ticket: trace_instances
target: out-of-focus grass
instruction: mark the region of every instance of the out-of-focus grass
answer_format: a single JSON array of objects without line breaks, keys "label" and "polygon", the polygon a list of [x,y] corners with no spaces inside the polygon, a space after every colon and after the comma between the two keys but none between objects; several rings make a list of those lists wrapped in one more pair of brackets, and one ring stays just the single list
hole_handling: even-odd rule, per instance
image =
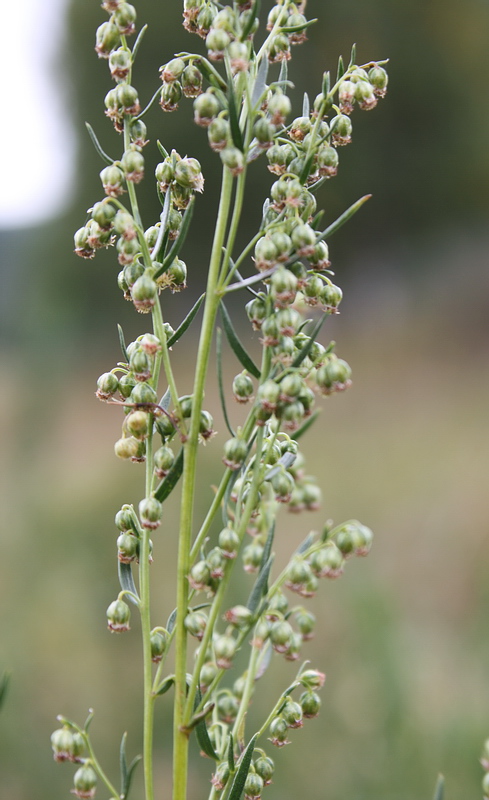
[{"label": "out-of-focus grass", "polygon": [[[438,770],[446,772],[449,797],[479,796],[478,748],[488,731],[489,653],[486,625],[487,500],[486,479],[489,446],[486,435],[489,381],[482,361],[488,338],[478,298],[485,288],[480,278],[471,291],[473,306],[458,302],[464,283],[453,279],[452,290],[444,295],[438,280],[392,294],[386,306],[361,283],[353,286],[340,318],[328,322],[324,336],[339,340],[338,352],[354,367],[354,386],[348,393],[325,400],[319,424],[304,442],[308,471],[317,475],[325,493],[321,513],[297,516],[280,514],[277,564],[281,564],[307,531],[327,519],[359,518],[376,531],[375,545],[369,559],[350,562],[341,581],[323,582],[311,606],[318,617],[317,636],[303,655],[328,673],[321,716],[292,733],[293,745],[274,753],[278,775],[267,797],[307,795],[330,800],[414,800],[431,795]],[[68,796],[72,769],[50,761],[49,737],[59,712],[82,721],[90,705],[97,710],[92,732],[102,759],[116,770],[118,738],[129,728],[129,748],[136,748],[140,731],[139,644],[137,619],[129,636],[110,636],[105,628],[105,608],[117,593],[114,514],[122,502],[139,500],[142,469],[116,461],[111,446],[119,434],[121,415],[116,408],[98,403],[92,395],[95,377],[109,365],[82,362],[79,372],[58,377],[56,386],[39,379],[37,397],[30,397],[26,373],[15,363],[4,363],[5,383],[1,398],[3,461],[0,666],[13,670],[10,692],[1,716],[2,799],[15,800]],[[173,564],[179,499],[169,501],[162,527],[155,534],[155,624],[163,624],[173,605]],[[218,436],[202,451],[197,515],[201,517],[220,472],[220,448],[227,435],[217,413]],[[277,657],[254,700],[250,718],[260,718],[296,669]],[[157,722],[158,773],[169,782],[168,704],[163,699]],[[204,796],[199,781],[208,779],[209,761],[195,767],[194,796]],[[186,366],[192,363],[193,344],[180,345]],[[214,412],[216,391],[210,385],[205,405]],[[249,577],[242,575],[233,591],[248,591]],[[229,358],[224,369],[229,380],[239,369]],[[182,376],[182,393],[190,389],[190,375]]]}]

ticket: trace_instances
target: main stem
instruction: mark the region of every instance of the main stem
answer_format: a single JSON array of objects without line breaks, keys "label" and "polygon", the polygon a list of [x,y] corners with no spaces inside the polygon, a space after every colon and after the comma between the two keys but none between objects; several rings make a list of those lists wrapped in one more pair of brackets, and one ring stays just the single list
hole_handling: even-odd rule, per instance
[{"label": "main stem", "polygon": [[186,691],[187,635],[184,622],[188,605],[189,587],[187,576],[189,572],[197,455],[202,404],[215,321],[219,304],[219,296],[216,292],[222,256],[222,251],[230,209],[233,184],[233,177],[228,169],[224,167],[222,180],[220,201],[208,274],[205,305],[197,358],[193,395],[193,406],[189,434],[185,444],[177,575],[177,605],[175,675],[174,734],[173,773],[173,800],[187,800],[188,736],[181,730],[184,720]]}]

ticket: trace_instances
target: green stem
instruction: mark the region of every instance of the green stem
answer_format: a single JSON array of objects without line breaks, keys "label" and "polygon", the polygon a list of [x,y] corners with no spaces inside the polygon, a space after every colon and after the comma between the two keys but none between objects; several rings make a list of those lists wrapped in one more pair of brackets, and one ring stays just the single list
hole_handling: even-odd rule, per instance
[{"label": "green stem", "polygon": [[176,625],[175,697],[174,716],[173,800],[186,800],[187,786],[188,740],[186,733],[181,729],[184,721],[186,690],[187,635],[184,622],[188,604],[189,586],[187,578],[190,566],[189,559],[191,544],[197,456],[201,411],[215,321],[219,303],[219,297],[216,291],[222,255],[222,250],[229,214],[233,184],[233,179],[229,170],[224,167],[221,188],[221,194],[208,275],[205,305],[197,358],[193,396],[193,406],[189,433],[185,448],[185,455],[182,487],[181,516],[177,573],[177,606],[179,610]]}]

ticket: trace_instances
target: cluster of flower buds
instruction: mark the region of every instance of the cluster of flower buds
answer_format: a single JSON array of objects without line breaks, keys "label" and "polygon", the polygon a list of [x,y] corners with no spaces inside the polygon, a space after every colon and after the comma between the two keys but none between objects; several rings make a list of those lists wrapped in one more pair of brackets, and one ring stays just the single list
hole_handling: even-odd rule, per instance
[{"label": "cluster of flower buds", "polygon": [[90,759],[84,757],[86,746],[85,739],[81,732],[65,719],[58,718],[63,722],[63,726],[52,733],[51,742],[54,760],[58,762],[70,761],[81,765],[74,774],[74,786],[72,793],[81,800],[91,800],[95,797],[97,781],[97,776]]},{"label": "cluster of flower buds", "polygon": [[[258,800],[261,796],[264,787],[271,784],[275,768],[273,760],[260,748],[256,748],[244,786],[244,795],[247,800]],[[211,779],[211,782],[216,792],[221,792],[225,787],[228,782],[230,776],[229,765],[227,761],[218,764],[216,770]]]},{"label": "cluster of flower buds", "polygon": [[325,675],[314,670],[307,670],[298,679],[301,685],[305,688],[298,701],[294,701],[289,694],[286,699],[278,714],[272,719],[269,729],[269,739],[275,746],[280,747],[290,743],[288,736],[288,730],[296,728],[302,728],[304,719],[315,718],[319,713],[321,701],[317,691],[324,684]]}]

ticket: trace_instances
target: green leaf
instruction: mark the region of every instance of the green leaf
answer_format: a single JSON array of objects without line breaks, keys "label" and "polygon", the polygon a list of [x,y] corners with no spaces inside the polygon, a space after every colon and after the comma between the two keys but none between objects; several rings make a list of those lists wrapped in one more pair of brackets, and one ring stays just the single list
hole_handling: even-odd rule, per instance
[{"label": "green leaf", "polygon": [[309,20],[305,23],[299,25],[293,26],[281,26],[279,31],[284,33],[289,34],[303,31],[314,24],[319,20],[316,18]]},{"label": "green leaf", "polygon": [[158,405],[166,411],[168,411],[171,401],[171,395],[170,388],[168,387],[165,393],[159,402]]},{"label": "green leaf", "polygon": [[163,158],[167,158],[169,157],[169,153],[168,152],[159,140],[157,140],[157,145],[161,155],[162,155]]},{"label": "green leaf", "polygon": [[296,459],[296,455],[290,452],[286,452],[279,460],[265,475],[265,480],[271,480],[277,473],[282,471],[283,468],[287,469],[293,464]]},{"label": "green leaf", "polygon": [[176,607],[171,613],[167,621],[166,628],[169,634],[171,634],[175,626],[176,622],[178,609]]},{"label": "green leaf", "polygon": [[267,55],[265,53],[259,63],[252,93],[251,102],[252,107],[257,106],[261,99],[267,87],[266,83],[269,69],[269,63]]},{"label": "green leaf", "polygon": [[[219,761],[219,756],[215,751],[209,736],[205,718],[201,718],[195,726],[195,730],[198,743],[202,751],[210,758],[216,761]],[[202,699],[200,689],[197,687],[194,705],[194,709],[198,707]]]},{"label": "green leaf", "polygon": [[199,310],[205,297],[205,292],[199,298],[190,311],[181,324],[170,338],[168,339],[167,344],[168,347],[172,347],[181,337],[186,331],[192,322]]},{"label": "green leaf", "polygon": [[332,235],[343,225],[356,214],[359,209],[373,196],[369,194],[364,196],[354,203],[344,212],[320,234],[316,241],[318,242]]},{"label": "green leaf", "polygon": [[315,540],[315,536],[314,532],[310,532],[301,543],[298,547],[295,552],[296,554],[300,555],[304,553],[311,547]]},{"label": "green leaf", "polygon": [[201,56],[193,61],[197,65],[204,76],[212,85],[225,91],[227,88],[226,82],[209,61],[205,57]]},{"label": "green leaf", "polygon": [[124,788],[126,784],[128,771],[127,769],[126,750],[127,732],[124,732],[121,740],[120,749],[120,772],[121,794],[125,795],[124,794]]},{"label": "green leaf", "polygon": [[112,159],[102,148],[92,126],[86,121],[85,124],[92,142],[98,154],[108,165],[112,165],[116,159]]},{"label": "green leaf", "polygon": [[322,88],[322,93],[325,97],[329,94],[330,90],[330,73],[331,72],[327,71],[323,73]]},{"label": "green leaf", "polygon": [[224,419],[227,427],[232,437],[236,437],[236,434],[232,427],[228,416],[226,404],[225,395],[223,384],[222,367],[222,332],[220,328],[217,328],[216,337],[217,374],[219,395]]},{"label": "green leaf", "polygon": [[[131,566],[132,565],[118,561],[118,572],[119,580],[122,590],[130,592],[136,596],[139,600],[139,596],[134,581]],[[129,594],[128,598],[133,604],[137,605],[137,601]]]},{"label": "green leaf", "polygon": [[281,63],[281,65],[278,83],[279,85],[283,83],[285,84],[287,82],[288,72],[288,68],[287,61],[284,59]]},{"label": "green leaf", "polygon": [[177,238],[164,260],[161,266],[154,274],[154,279],[156,279],[162,275],[167,270],[178,255],[185,241],[192,218],[195,201],[195,196],[192,196],[183,217]]},{"label": "green leaf", "polygon": [[440,774],[438,777],[437,783],[435,789],[433,800],[444,800],[444,784],[445,786],[444,776]]},{"label": "green leaf", "polygon": [[350,60],[349,64],[349,68],[356,64],[356,43],[352,44]]},{"label": "green leaf", "polygon": [[310,338],[309,340],[300,351],[292,363],[292,368],[298,367],[307,356],[314,343],[316,337],[324,323],[326,319],[329,315],[327,313],[323,313],[317,322],[310,334]]},{"label": "green leaf", "polygon": [[134,62],[135,59],[143,38],[148,28],[146,23],[139,32],[132,49],[132,61]]},{"label": "green leaf", "polygon": [[0,680],[0,710],[3,705],[5,701],[10,680],[10,672],[4,672]]},{"label": "green leaf", "polygon": [[127,777],[125,786],[123,792],[121,796],[126,800],[127,800],[129,793],[131,783],[135,768],[142,759],[142,755],[137,755],[133,760],[129,766],[127,770]]},{"label": "green leaf", "polygon": [[306,91],[304,94],[303,99],[302,116],[307,117],[309,116],[310,110],[310,104],[309,97]]},{"label": "green leaf", "polygon": [[299,428],[294,434],[294,440],[298,440],[302,436],[303,436],[312,425],[318,417],[321,411],[316,410]]},{"label": "green leaf", "polygon": [[170,675],[165,678],[160,685],[156,693],[158,695],[162,695],[169,691],[169,690],[173,685],[175,681],[175,675]]},{"label": "green leaf", "polygon": [[228,740],[227,757],[230,774],[234,774],[235,770],[234,746],[234,741],[232,733],[230,731]]},{"label": "green leaf", "polygon": [[248,21],[241,34],[240,39],[244,43],[251,32],[253,27],[254,22],[258,15],[260,10],[260,0],[255,0],[249,14]]},{"label": "green leaf", "polygon": [[338,64],[336,82],[337,82],[343,77],[345,70],[343,58],[341,55],[338,60]]},{"label": "green leaf", "polygon": [[160,227],[157,239],[153,249],[152,260],[158,262],[160,254],[164,254],[164,248],[168,239],[167,225],[171,207],[171,188],[169,187],[165,194],[165,198],[160,218]]},{"label": "green leaf", "polygon": [[231,473],[230,477],[225,493],[223,500],[222,507],[222,517],[224,528],[228,523],[228,511],[227,511],[233,487],[240,474],[241,470],[236,470]]},{"label": "green leaf", "polygon": [[258,663],[258,667],[255,676],[255,681],[259,680],[263,676],[270,665],[272,658],[273,653],[273,649],[270,640],[267,640],[260,654]]},{"label": "green leaf", "polygon": [[[314,159],[315,156],[313,152],[306,160],[303,168],[299,177],[300,181],[303,185],[309,176]],[[306,116],[308,115],[303,115]]]},{"label": "green leaf", "polygon": [[161,94],[162,90],[160,86],[153,95],[149,102],[145,107],[135,118],[137,120],[141,119],[150,109],[153,105],[156,100]]},{"label": "green leaf", "polygon": [[258,734],[255,734],[250,741],[242,757],[227,800],[240,800],[250,767],[254,749],[254,747]]},{"label": "green leaf", "polygon": [[234,146],[244,153],[244,145],[242,133],[240,128],[236,103],[236,99],[233,86],[230,85],[227,95],[229,118],[230,128]]},{"label": "green leaf", "polygon": [[258,608],[261,599],[266,593],[268,589],[268,580],[273,560],[273,555],[271,555],[260,571],[247,602],[247,608],[254,614]]},{"label": "green leaf", "polygon": [[179,453],[166,477],[161,481],[154,493],[155,498],[162,503],[164,502],[173,490],[181,477],[183,470],[183,464],[184,460],[183,447]]},{"label": "green leaf", "polygon": [[120,345],[123,357],[125,359],[126,363],[129,363],[129,356],[126,349],[125,340],[122,328],[120,324],[117,325],[118,329]]},{"label": "green leaf", "polygon": [[221,313],[223,322],[223,326],[229,343],[240,363],[256,378],[260,378],[261,374],[251,358],[245,350],[238,337],[232,324],[231,319],[222,301],[221,302]]}]

